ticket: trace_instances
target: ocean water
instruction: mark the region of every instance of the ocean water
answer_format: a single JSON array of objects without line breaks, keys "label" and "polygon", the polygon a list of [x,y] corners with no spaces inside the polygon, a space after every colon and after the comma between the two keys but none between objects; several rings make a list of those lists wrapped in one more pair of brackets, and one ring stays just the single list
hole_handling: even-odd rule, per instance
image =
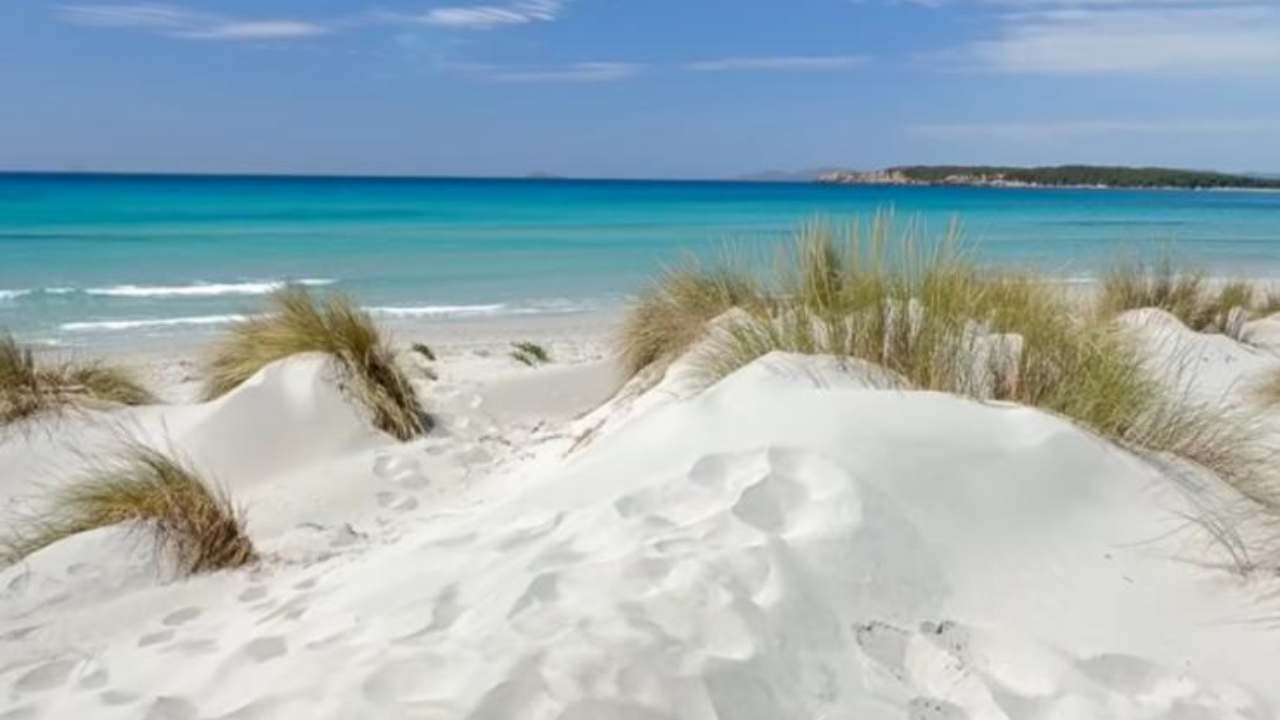
[{"label": "ocean water", "polygon": [[580,312],[619,305],[664,265],[677,263],[688,253],[716,255],[728,244],[767,257],[801,223],[818,216],[839,223],[891,209],[901,222],[914,221],[929,235],[942,235],[953,218],[963,223],[967,247],[983,262],[1032,267],[1067,277],[1088,277],[1125,254],[1158,252],[1171,244],[1178,255],[1219,275],[1280,276],[1280,193],[857,187],[762,183],[71,175],[0,174],[0,325],[25,340],[72,346],[144,337],[156,340],[207,331],[258,308],[263,295],[289,281],[349,292],[379,315],[396,318],[460,317]]}]

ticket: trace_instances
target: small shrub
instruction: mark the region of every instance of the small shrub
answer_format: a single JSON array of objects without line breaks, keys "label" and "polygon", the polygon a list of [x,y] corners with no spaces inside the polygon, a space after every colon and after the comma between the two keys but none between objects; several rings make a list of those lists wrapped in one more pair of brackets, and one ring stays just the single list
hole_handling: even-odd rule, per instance
[{"label": "small shrub", "polygon": [[37,361],[32,350],[19,344],[10,336],[0,337],[0,426],[28,418],[44,412],[55,412],[68,406],[93,402],[126,405],[142,405],[155,402],[156,398],[126,370],[98,363],[82,363],[42,364]]},{"label": "small shrub", "polygon": [[370,316],[342,295],[332,295],[319,303],[302,287],[288,287],[270,296],[271,313],[250,318],[235,325],[215,348],[205,367],[204,397],[212,400],[235,388],[270,363],[301,353],[316,352],[328,354],[344,375],[344,387],[370,411],[375,426],[401,440],[407,440],[429,432],[432,420],[423,411],[412,385],[395,363],[394,354]]},{"label": "small shrub", "polygon": [[541,346],[535,343],[526,341],[511,343],[514,349],[510,354],[511,357],[521,363],[531,367],[550,362],[550,357],[546,350]]},{"label": "small shrub", "polygon": [[432,350],[428,345],[418,342],[420,343],[413,343],[411,347],[413,351],[417,353],[425,359],[425,360],[433,362],[437,360],[436,356]]},{"label": "small shrub", "polygon": [[190,575],[244,566],[256,560],[255,550],[245,531],[243,517],[225,494],[211,488],[191,468],[165,454],[137,443],[129,443],[118,456],[91,469],[83,479],[52,496],[48,514],[18,525],[17,533],[7,539],[9,560],[17,560],[72,535],[107,526],[128,524],[149,534],[162,555],[168,555],[182,573]]}]

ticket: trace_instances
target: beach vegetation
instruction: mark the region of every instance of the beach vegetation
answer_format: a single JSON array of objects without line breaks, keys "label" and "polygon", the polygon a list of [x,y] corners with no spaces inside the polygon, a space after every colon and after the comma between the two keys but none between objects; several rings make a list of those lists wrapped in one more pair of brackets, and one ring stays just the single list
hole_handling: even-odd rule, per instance
[{"label": "beach vegetation", "polygon": [[510,354],[512,358],[521,363],[528,366],[533,367],[543,364],[549,363],[551,360],[550,356],[546,349],[539,344],[527,341],[512,342],[513,349]]},{"label": "beach vegetation", "polygon": [[436,356],[432,349],[425,343],[418,342],[412,344],[411,349],[416,353],[426,360],[433,362],[437,360]]},{"label": "beach vegetation", "polygon": [[401,440],[409,440],[431,430],[432,420],[423,410],[413,386],[397,365],[390,345],[370,316],[344,295],[334,294],[318,300],[303,287],[290,286],[273,293],[269,299],[269,312],[237,322],[214,347],[204,366],[204,398],[213,400],[236,388],[268,364],[302,353],[316,352],[328,355],[342,375],[343,388],[369,411],[375,427]]},{"label": "beach vegetation", "polygon": [[764,300],[763,292],[753,276],[735,267],[729,258],[711,268],[696,260],[687,260],[683,266],[667,270],[638,297],[626,315],[618,341],[620,358],[628,375],[633,375],[650,366],[666,364],[683,354],[704,335],[707,323],[734,307],[756,309]]},{"label": "beach vegetation", "polygon": [[240,567],[256,561],[257,554],[246,532],[243,515],[226,493],[214,488],[187,464],[150,447],[131,441],[116,456],[92,464],[81,479],[51,494],[45,513],[25,521],[15,523],[2,545],[6,560],[16,561],[61,540],[95,529],[123,524],[146,535],[157,546],[158,556],[169,558],[184,576]]},{"label": "beach vegetation", "polygon": [[31,348],[19,343],[7,334],[0,337],[0,426],[26,419],[42,413],[58,411],[69,407],[131,405],[143,405],[157,402],[156,397],[126,369],[98,362],[41,362]]},{"label": "beach vegetation", "polygon": [[[906,388],[947,392],[985,400],[1012,401],[1060,415],[1109,440],[1147,457],[1172,456],[1208,469],[1266,507],[1280,498],[1272,493],[1271,472],[1250,417],[1192,401],[1188,393],[1159,379],[1133,337],[1105,316],[1079,312],[1062,288],[1035,275],[984,268],[971,260],[954,225],[941,239],[929,240],[914,225],[896,230],[891,216],[881,214],[868,224],[836,228],[819,222],[803,227],[772,278],[733,298],[723,291],[659,295],[665,316],[661,323],[634,316],[649,306],[636,307],[627,325],[644,327],[647,346],[674,353],[692,346],[689,338],[703,338],[690,357],[710,383],[771,352],[818,354],[876,364],[893,372]],[[1113,283],[1110,291],[1141,294],[1144,305],[1154,301],[1187,312],[1202,312],[1200,279],[1162,271],[1151,283]],[[680,275],[680,287],[723,287],[726,274],[714,268]],[[1239,301],[1242,291],[1234,288],[1210,299],[1222,306]],[[741,310],[728,322],[707,323],[730,307]],[[699,303],[683,313],[679,302],[690,296]],[[660,356],[659,352],[633,355],[635,363]],[[1245,551],[1233,552],[1242,566]]]},{"label": "beach vegetation", "polygon": [[1097,307],[1104,316],[1112,316],[1130,310],[1146,308],[1158,308],[1173,315],[1189,328],[1198,332],[1223,334],[1238,340],[1242,337],[1244,323],[1253,318],[1272,314],[1273,308],[1279,308],[1280,297],[1272,298],[1261,292],[1252,282],[1237,280],[1214,285],[1199,271],[1180,268],[1168,254],[1155,263],[1136,261],[1119,263],[1103,277]]}]

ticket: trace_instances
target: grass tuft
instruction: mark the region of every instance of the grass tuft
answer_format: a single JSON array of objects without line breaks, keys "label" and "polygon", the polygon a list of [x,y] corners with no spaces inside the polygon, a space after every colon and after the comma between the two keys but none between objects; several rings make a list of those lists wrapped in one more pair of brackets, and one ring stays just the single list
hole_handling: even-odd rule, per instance
[{"label": "grass tuft", "polygon": [[1263,298],[1265,302],[1259,305],[1260,294],[1252,283],[1234,280],[1214,289],[1201,272],[1180,270],[1167,254],[1155,264],[1136,262],[1121,263],[1104,276],[1098,303],[1102,316],[1109,317],[1128,310],[1147,308],[1159,308],[1175,316],[1192,330],[1226,335],[1237,340],[1241,338],[1244,323],[1253,317],[1269,315],[1272,298]]},{"label": "grass tuft", "polygon": [[521,363],[531,367],[551,362],[549,354],[543,347],[535,343],[526,341],[512,343],[514,350],[509,354],[512,358]]},{"label": "grass tuft", "polygon": [[422,356],[425,360],[433,362],[437,360],[436,356],[432,350],[428,345],[418,342],[420,343],[413,343],[411,347],[412,350]]},{"label": "grass tuft", "polygon": [[[1273,474],[1248,419],[1191,402],[1186,394],[1159,382],[1132,337],[1110,323],[1110,315],[1082,316],[1060,288],[1035,276],[981,269],[968,258],[955,227],[938,241],[926,241],[915,227],[894,230],[891,216],[881,215],[869,224],[837,230],[821,224],[806,225],[797,235],[794,251],[784,257],[772,285],[747,285],[752,290],[735,295],[705,289],[724,287],[726,275],[722,270],[686,270],[632,311],[622,351],[634,370],[666,354],[684,352],[696,338],[707,337],[694,360],[712,382],[773,351],[826,355],[875,363],[898,375],[907,387],[1013,401],[1064,416],[1099,435],[1146,456],[1171,455],[1213,471],[1263,508],[1275,504]],[[1228,286],[1207,301],[1199,275],[1178,275],[1168,265],[1152,275],[1116,274],[1104,289],[1111,307],[1156,305],[1186,317],[1228,313],[1253,292],[1246,286]],[[734,321],[706,331],[707,321],[733,306],[744,310]]]},{"label": "grass tuft", "polygon": [[371,413],[374,426],[401,440],[408,440],[429,432],[432,420],[422,409],[413,387],[395,362],[394,354],[370,316],[343,295],[331,295],[318,302],[303,287],[291,286],[274,293],[269,300],[272,312],[242,321],[233,326],[214,350],[205,367],[204,397],[212,400],[237,387],[268,364],[300,353],[317,352],[328,354],[344,374],[344,387]]},{"label": "grass tuft", "polygon": [[156,397],[124,369],[99,363],[77,363],[41,364],[30,348],[22,346],[9,335],[0,337],[0,426],[26,419],[42,413],[59,411],[69,406],[99,403],[118,405],[142,405],[156,402]]},{"label": "grass tuft", "polygon": [[706,269],[691,260],[685,267],[667,271],[638,298],[626,317],[619,340],[621,358],[628,375],[634,375],[651,365],[669,362],[683,353],[703,336],[707,323],[733,307],[754,307],[764,299],[758,284],[747,274],[728,267]]},{"label": "grass tuft", "polygon": [[83,479],[53,495],[48,513],[23,525],[6,541],[8,560],[16,561],[65,538],[98,528],[126,524],[149,534],[162,555],[168,555],[182,574],[190,575],[240,567],[256,561],[256,552],[245,531],[242,515],[224,493],[210,488],[191,468],[161,452],[131,441],[119,455],[91,469]]}]

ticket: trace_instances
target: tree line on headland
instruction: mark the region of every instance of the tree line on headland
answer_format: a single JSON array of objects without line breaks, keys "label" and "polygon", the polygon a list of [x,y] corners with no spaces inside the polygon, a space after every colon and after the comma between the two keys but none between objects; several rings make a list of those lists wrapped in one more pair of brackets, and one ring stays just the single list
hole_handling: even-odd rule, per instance
[{"label": "tree line on headland", "polygon": [[1246,175],[1150,167],[1069,165],[1045,167],[973,166],[933,166],[918,165],[894,167],[873,171],[834,171],[820,175],[817,182],[837,184],[930,185],[958,185],[1004,187],[1102,187],[1109,188],[1246,189],[1280,189],[1280,179]]}]

